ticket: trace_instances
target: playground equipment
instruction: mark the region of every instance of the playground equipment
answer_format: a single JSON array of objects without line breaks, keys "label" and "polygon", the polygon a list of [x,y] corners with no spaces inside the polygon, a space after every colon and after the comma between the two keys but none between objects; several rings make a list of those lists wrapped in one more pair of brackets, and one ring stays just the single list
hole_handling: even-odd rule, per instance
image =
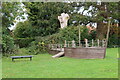
[{"label": "playground equipment", "polygon": [[[106,39],[102,40],[96,39],[98,40],[94,40],[88,41],[86,38],[84,42],[81,42],[81,37],[80,26],[79,29],[79,41],[77,42],[73,41],[75,40],[71,41],[66,41],[66,39],[64,44],[49,44],[49,50],[50,48],[49,52],[50,54],[54,54],[56,55],[52,56],[53,58],[62,56],[63,55],[67,57],[77,58],[86,59],[90,59],[101,58],[105,58],[106,50],[106,49],[108,42],[110,27],[111,21],[110,23],[110,18],[107,20],[109,20],[108,23],[108,27]],[[62,20],[63,22],[63,18],[61,18],[65,16],[60,15],[62,16],[58,16],[59,21],[62,22],[59,24],[63,23]],[[61,25],[62,27],[60,28],[63,28],[63,26]],[[68,16],[67,21],[69,18]],[[68,23],[66,22],[65,22],[66,24]]]},{"label": "playground equipment", "polygon": [[88,41],[86,38],[85,41],[81,42],[81,46],[79,46],[79,44],[73,40],[74,41],[66,41],[66,39],[64,44],[49,44],[49,50],[50,48],[49,53],[55,55],[51,57],[55,58],[58,57],[59,57],[63,55],[67,57],[77,58],[86,59],[92,59],[101,58],[105,58],[106,48],[106,40],[98,40],[100,39],[96,40],[94,40]]}]

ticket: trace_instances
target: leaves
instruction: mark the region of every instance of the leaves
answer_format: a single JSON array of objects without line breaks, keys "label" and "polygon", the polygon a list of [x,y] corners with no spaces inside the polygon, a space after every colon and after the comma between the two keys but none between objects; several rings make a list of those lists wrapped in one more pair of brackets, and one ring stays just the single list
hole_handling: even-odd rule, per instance
[{"label": "leaves", "polygon": [[41,2],[37,3],[33,2],[32,3],[28,2],[30,3],[23,3],[25,4],[28,11],[29,17],[29,19],[32,24],[32,26],[36,26],[36,29],[34,29],[36,33],[34,36],[39,36],[37,35],[42,36],[44,36],[56,33],[59,29],[60,25],[59,26],[59,22],[57,18],[60,14],[64,12],[67,13],[65,12],[69,13],[70,7],[67,3],[54,2],[46,3]]},{"label": "leaves", "polygon": [[2,49],[3,55],[11,54],[15,52],[15,48],[14,41],[13,37],[11,37],[11,33],[8,27],[10,27],[11,24],[13,24],[16,17],[22,15],[22,12],[18,12],[18,10],[22,11],[20,5],[20,3],[18,2],[3,2],[2,5],[2,45],[3,45]]}]

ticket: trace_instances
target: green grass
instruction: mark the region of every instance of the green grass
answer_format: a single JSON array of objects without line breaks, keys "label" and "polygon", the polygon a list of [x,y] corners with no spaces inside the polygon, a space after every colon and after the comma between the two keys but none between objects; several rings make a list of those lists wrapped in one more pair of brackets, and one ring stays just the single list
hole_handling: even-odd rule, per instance
[{"label": "green grass", "polygon": [[118,48],[111,48],[107,49],[107,54],[105,59],[77,59],[64,57],[60,58],[54,58],[50,57],[53,55],[46,54],[42,54],[36,55],[34,56],[32,61],[30,61],[27,59],[21,59],[17,60],[14,62],[12,62],[10,58],[3,57],[2,64],[2,77],[5,78],[117,78],[118,76],[118,61],[117,56],[118,52]]},{"label": "green grass", "polygon": [[2,79],[2,55],[0,53],[0,80]]}]

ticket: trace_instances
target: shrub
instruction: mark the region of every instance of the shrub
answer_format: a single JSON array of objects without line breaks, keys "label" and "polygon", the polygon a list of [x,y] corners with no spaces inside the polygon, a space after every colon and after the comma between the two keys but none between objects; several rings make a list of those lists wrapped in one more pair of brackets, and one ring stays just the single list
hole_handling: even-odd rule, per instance
[{"label": "shrub", "polygon": [[15,40],[14,38],[15,44],[19,45],[20,48],[27,47],[28,47],[28,44],[29,46],[31,42],[34,41],[34,38],[16,38]]},{"label": "shrub", "polygon": [[29,53],[30,54],[35,54],[36,55],[41,53],[45,53],[47,51],[47,47],[44,42],[37,42],[33,41],[30,45],[29,49],[28,47]]},{"label": "shrub", "polygon": [[15,44],[14,46],[14,40],[11,36],[7,35],[3,35],[2,38],[2,48],[3,56],[8,56],[9,55],[17,52],[17,48]]},{"label": "shrub", "polygon": [[[79,34],[78,27],[74,26],[71,26],[63,29],[59,29],[61,30],[57,33],[49,36],[41,37],[39,37],[39,36],[34,39],[38,42],[40,42],[42,41],[48,44],[49,43],[64,43],[65,40],[70,41],[74,40],[77,41],[79,40]],[[84,38],[88,38],[89,37],[88,30],[86,27],[81,27],[81,40],[84,40]]]},{"label": "shrub", "polygon": [[109,48],[114,47],[118,47],[118,41],[119,43],[118,39],[119,41],[118,36],[117,34],[112,34],[114,35],[110,35],[108,42],[108,47],[111,47]]}]

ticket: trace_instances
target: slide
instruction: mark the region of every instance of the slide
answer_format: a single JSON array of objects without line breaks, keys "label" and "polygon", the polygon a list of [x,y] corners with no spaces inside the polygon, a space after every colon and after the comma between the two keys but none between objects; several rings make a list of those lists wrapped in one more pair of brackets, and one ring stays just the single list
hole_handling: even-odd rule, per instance
[{"label": "slide", "polygon": [[59,57],[65,54],[63,53],[65,52],[58,52],[60,53],[54,55],[54,56],[51,57],[55,58]]}]

